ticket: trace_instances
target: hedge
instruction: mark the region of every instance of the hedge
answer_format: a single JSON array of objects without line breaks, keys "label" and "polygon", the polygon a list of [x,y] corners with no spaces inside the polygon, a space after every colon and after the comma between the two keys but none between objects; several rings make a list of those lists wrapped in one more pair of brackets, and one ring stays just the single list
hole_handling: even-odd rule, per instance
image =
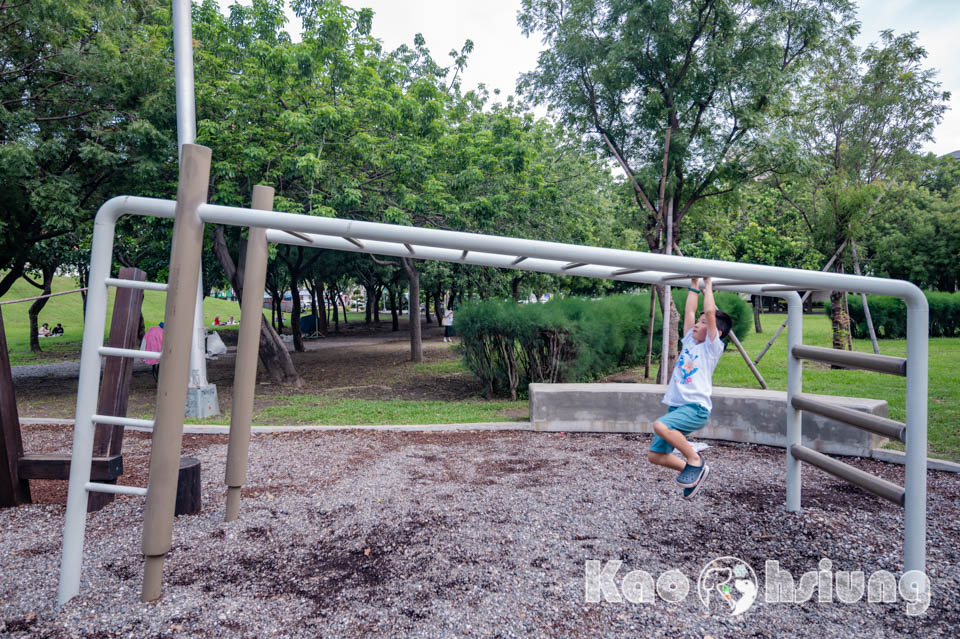
[{"label": "hedge", "polygon": [[[903,299],[883,296],[868,295],[867,298],[871,316],[878,338],[883,339],[902,339],[906,337],[906,306]],[[960,335],[960,293],[925,292],[929,307],[929,337],[954,337]],[[862,306],[861,296],[857,294],[848,294],[848,303],[851,319],[851,331],[854,338],[863,339],[870,338]],[[830,305],[828,301],[824,307],[829,316]]]},{"label": "hedge", "polygon": [[[594,300],[575,298],[556,299],[544,304],[520,304],[510,301],[483,301],[464,304],[456,314],[455,329],[462,339],[460,349],[466,366],[483,383],[485,396],[509,395],[514,399],[534,382],[573,382],[592,381],[624,367],[636,366],[642,363],[646,352],[649,293],[635,295],[617,295]],[[751,326],[752,312],[748,304],[733,293],[716,293],[718,307],[731,315],[737,335],[745,335]],[[658,308],[654,324],[654,356],[659,357],[662,317]],[[674,301],[682,312],[687,290],[674,290]]]}]

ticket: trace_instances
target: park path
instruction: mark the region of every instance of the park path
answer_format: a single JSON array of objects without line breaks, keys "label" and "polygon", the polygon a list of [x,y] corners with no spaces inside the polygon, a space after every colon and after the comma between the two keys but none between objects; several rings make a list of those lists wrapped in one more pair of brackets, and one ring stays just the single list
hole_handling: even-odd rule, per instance
[{"label": "park path", "polygon": [[[304,340],[306,351],[319,351],[335,348],[351,347],[402,341],[409,341],[409,331],[403,330],[387,334],[379,333],[364,335],[334,335],[323,338]],[[33,379],[75,379],[79,378],[80,363],[78,359],[53,363],[13,366],[11,368],[14,381]],[[150,366],[137,360],[134,365],[134,372],[150,371]],[[236,346],[228,346],[228,353],[222,358],[229,359],[235,358]],[[423,331],[425,339],[433,334],[426,325]],[[288,350],[293,352],[293,343],[284,341]],[[440,329],[434,328],[433,332],[440,335]]]}]

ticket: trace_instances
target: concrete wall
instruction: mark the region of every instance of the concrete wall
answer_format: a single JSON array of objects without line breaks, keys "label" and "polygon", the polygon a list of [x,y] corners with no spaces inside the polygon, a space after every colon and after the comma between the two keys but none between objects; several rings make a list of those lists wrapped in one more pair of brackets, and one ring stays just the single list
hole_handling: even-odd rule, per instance
[{"label": "concrete wall", "polygon": [[[652,422],[668,410],[661,402],[667,387],[660,385],[616,383],[582,384],[530,384],[531,421],[533,429],[543,431],[652,433]],[[786,392],[778,391],[714,387],[713,409],[707,426],[696,433],[693,438],[723,440],[785,447],[786,417]],[[826,454],[849,455],[870,457],[872,449],[880,448],[888,439],[805,411],[803,415],[803,445]],[[880,400],[812,395],[812,397],[879,416],[888,416],[887,402]]]}]

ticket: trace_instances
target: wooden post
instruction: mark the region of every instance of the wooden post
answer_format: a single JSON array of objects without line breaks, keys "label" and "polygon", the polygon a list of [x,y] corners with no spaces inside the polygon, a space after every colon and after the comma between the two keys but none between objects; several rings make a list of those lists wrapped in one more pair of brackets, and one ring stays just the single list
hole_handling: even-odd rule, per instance
[{"label": "wooden post", "polygon": [[[139,323],[144,290],[118,287],[116,292],[108,346],[135,350],[138,346]],[[129,393],[134,363],[133,358],[106,357],[97,414],[126,417]],[[114,456],[122,454],[123,425],[97,424],[95,428],[94,447],[94,456]],[[88,498],[88,512],[95,512],[114,500],[115,495],[111,493],[91,492]],[[118,278],[137,281],[146,281],[145,271],[130,267],[119,270]],[[116,483],[115,479],[104,483]]]},{"label": "wooden post", "polygon": [[760,384],[762,389],[769,389],[764,379],[748,355],[732,329],[727,333],[731,340],[734,344],[750,369]]},{"label": "wooden post", "polygon": [[31,503],[28,481],[20,477],[18,469],[19,458],[23,455],[22,439],[14,389],[3,324],[2,313],[0,313],[0,507],[8,507]]}]

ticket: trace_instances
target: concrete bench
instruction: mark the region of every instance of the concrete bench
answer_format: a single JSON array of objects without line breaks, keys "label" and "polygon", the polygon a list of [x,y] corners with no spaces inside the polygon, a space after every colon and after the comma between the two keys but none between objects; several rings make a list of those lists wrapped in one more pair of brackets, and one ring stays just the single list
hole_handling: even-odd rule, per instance
[{"label": "concrete bench", "polygon": [[[532,429],[542,431],[643,433],[652,433],[652,422],[667,411],[667,407],[660,403],[667,388],[662,385],[617,383],[551,384],[536,383],[529,386]],[[778,391],[714,387],[713,392],[713,409],[707,426],[696,433],[693,439],[713,439],[786,447],[786,392]],[[870,457],[872,451],[887,442],[886,438],[807,412],[803,412],[803,445],[826,454]],[[888,417],[887,401],[871,399],[809,395],[815,398],[883,417]]]}]

